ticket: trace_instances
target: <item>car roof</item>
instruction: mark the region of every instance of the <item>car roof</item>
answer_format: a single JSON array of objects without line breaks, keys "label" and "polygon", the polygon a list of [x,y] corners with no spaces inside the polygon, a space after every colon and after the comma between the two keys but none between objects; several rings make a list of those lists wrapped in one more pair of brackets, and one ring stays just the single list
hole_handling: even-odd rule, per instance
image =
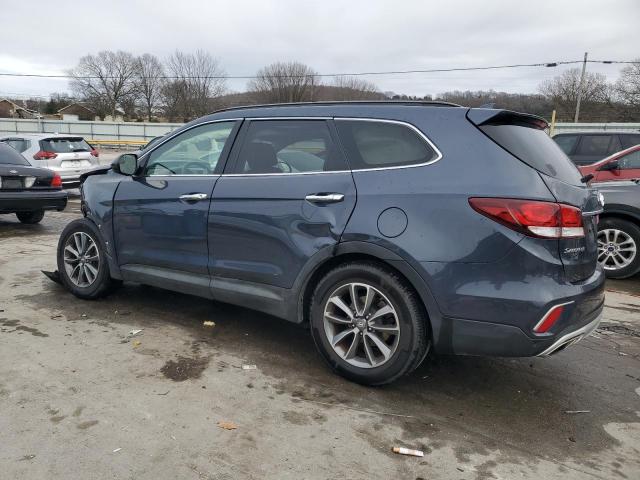
[{"label": "car roof", "polygon": [[247,118],[276,117],[294,117],[298,116],[305,117],[341,116],[359,116],[375,112],[379,114],[393,114],[392,112],[406,111],[407,108],[424,108],[453,109],[466,111],[466,107],[451,103],[435,101],[337,101],[333,102],[310,102],[275,104],[238,106],[217,111],[203,118],[207,120],[228,119],[240,117]]}]

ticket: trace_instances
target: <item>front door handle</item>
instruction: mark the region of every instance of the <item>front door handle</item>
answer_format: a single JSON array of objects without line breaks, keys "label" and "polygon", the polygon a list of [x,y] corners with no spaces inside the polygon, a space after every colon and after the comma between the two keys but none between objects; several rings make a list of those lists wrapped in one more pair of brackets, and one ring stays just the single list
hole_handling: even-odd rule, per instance
[{"label": "front door handle", "polygon": [[324,204],[335,203],[340,202],[344,200],[344,195],[337,193],[320,193],[316,194],[310,194],[305,197],[305,200],[311,203],[320,204]]},{"label": "front door handle", "polygon": [[179,198],[181,201],[191,203],[196,202],[207,199],[208,195],[204,193],[196,193],[192,194],[188,194],[182,195]]}]

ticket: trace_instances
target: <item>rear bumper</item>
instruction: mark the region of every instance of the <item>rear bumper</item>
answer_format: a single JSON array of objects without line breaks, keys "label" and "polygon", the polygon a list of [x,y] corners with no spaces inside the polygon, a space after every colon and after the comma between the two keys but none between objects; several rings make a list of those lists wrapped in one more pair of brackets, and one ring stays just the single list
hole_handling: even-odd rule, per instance
[{"label": "rear bumper", "polygon": [[533,338],[516,326],[461,319],[444,319],[451,330],[451,336],[450,349],[435,348],[440,353],[452,353],[460,355],[468,355],[514,357],[549,356],[581,340],[593,332],[601,321],[604,302],[597,309],[586,316],[573,320],[576,322],[566,327],[560,332],[552,336]]},{"label": "rear bumper", "polygon": [[542,357],[554,354],[568,346],[576,343],[588,336],[598,327],[602,319],[602,311],[596,317],[587,324],[575,330],[569,332],[561,336],[542,352],[537,355]]},{"label": "rear bumper", "polygon": [[0,192],[0,213],[6,213],[27,212],[41,210],[64,210],[67,203],[67,192],[60,190],[56,191],[46,191]]},{"label": "rear bumper", "polygon": [[[435,352],[446,354],[521,357],[549,355],[586,336],[596,327],[604,307],[604,288],[605,276],[599,265],[590,277],[580,282],[572,283],[565,280],[563,275],[546,274],[527,277],[502,278],[501,282],[489,281],[493,274],[488,265],[476,266],[467,265],[460,268],[467,274],[460,283],[438,282],[434,290],[448,288],[447,303],[439,324],[433,326],[433,337]],[[561,304],[566,304],[563,314],[547,332],[542,334],[534,333],[533,328],[551,308]]]}]

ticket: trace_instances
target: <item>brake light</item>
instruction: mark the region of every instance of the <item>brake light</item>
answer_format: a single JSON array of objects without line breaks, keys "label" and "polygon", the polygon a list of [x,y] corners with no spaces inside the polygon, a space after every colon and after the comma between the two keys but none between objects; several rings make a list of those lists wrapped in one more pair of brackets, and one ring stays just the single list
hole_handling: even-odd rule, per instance
[{"label": "brake light", "polygon": [[54,188],[62,188],[62,181],[61,177],[58,173],[54,173],[54,175],[51,181],[51,182],[50,186]]},{"label": "brake light", "polygon": [[98,156],[99,158],[99,152],[94,148],[92,148],[90,152],[91,155],[97,158]]},{"label": "brake light", "polygon": [[472,208],[483,215],[512,229],[529,236],[544,238],[570,238],[583,237],[584,233],[581,210],[573,206],[552,202],[526,200],[502,198],[470,198],[469,202]]},{"label": "brake light", "polygon": [[564,305],[557,305],[551,308],[535,326],[534,325],[533,331],[538,334],[545,333],[555,324],[562,314],[564,310]]},{"label": "brake light", "polygon": [[57,157],[57,154],[54,152],[41,150],[34,154],[33,158],[36,160],[40,160],[53,159]]}]

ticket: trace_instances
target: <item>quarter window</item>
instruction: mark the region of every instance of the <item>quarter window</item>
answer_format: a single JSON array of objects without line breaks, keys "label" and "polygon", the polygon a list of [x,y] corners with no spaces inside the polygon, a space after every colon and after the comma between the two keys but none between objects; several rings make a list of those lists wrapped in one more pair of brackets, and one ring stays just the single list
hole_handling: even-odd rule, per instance
[{"label": "quarter window", "polygon": [[145,170],[145,175],[206,175],[220,172],[222,165],[217,165],[224,147],[232,132],[235,125],[234,121],[204,124],[186,131],[163,144],[151,152]]},{"label": "quarter window", "polygon": [[326,120],[252,120],[249,125],[238,158],[234,173],[247,174],[288,174],[335,171],[347,170],[346,164],[331,138]]},{"label": "quarter window", "polygon": [[346,120],[337,120],[336,123],[341,140],[347,152],[350,165],[353,170],[402,166],[418,165],[437,159],[437,153],[416,131],[404,124],[380,121]]}]

